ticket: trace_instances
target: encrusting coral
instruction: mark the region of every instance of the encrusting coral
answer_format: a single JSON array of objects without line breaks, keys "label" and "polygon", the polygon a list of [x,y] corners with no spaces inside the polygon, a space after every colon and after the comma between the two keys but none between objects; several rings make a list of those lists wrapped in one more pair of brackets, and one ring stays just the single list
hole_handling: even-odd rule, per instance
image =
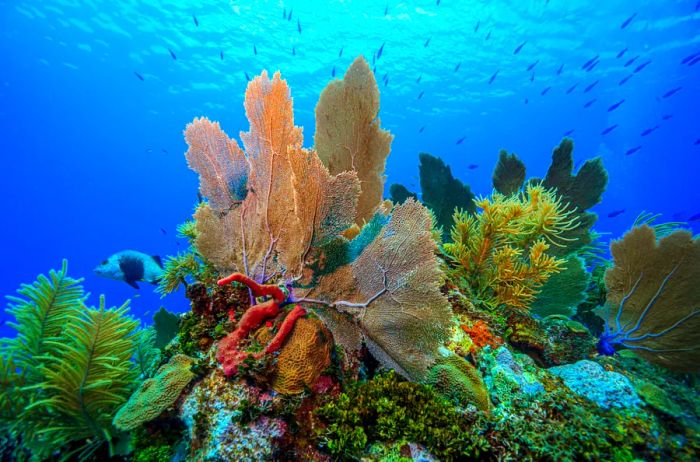
[{"label": "encrusting coral", "polygon": [[576,220],[554,193],[538,185],[529,184],[524,192],[510,197],[494,192],[490,199],[484,198],[478,199],[475,204],[482,211],[475,215],[459,212],[455,213],[455,223],[451,233],[453,242],[445,244],[443,248],[452,263],[452,276],[464,282],[471,295],[493,307],[503,304],[521,310],[526,310],[534,300],[541,287],[551,275],[561,270],[565,260],[548,255],[549,247],[558,247],[569,240],[563,234],[576,226]]},{"label": "encrusting coral", "polygon": [[619,346],[631,349],[649,361],[673,369],[687,371],[699,371],[700,364],[700,239],[694,238],[689,231],[678,230],[658,240],[652,227],[644,225],[628,231],[622,239],[613,242],[610,246],[615,265],[606,272],[605,281],[607,289],[606,308],[600,312],[605,321],[605,328],[598,345],[599,353],[612,355]]}]

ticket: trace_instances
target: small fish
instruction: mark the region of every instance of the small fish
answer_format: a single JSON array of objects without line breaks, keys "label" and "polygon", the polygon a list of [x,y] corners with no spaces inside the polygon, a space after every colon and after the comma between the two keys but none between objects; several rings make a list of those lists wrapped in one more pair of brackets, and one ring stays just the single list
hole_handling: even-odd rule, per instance
[{"label": "small fish", "polygon": [[541,95],[542,96],[546,95],[549,91],[551,88],[551,86],[549,86],[542,90]]},{"label": "small fish", "polygon": [[302,28],[300,24],[300,20],[298,18],[297,21],[297,25],[298,33],[301,34],[302,32]]},{"label": "small fish", "polygon": [[177,60],[177,58],[174,52],[169,48],[168,49],[168,50],[173,60]]},{"label": "small fish", "polygon": [[638,55],[630,59],[625,63],[624,67],[628,67],[634,63],[640,56],[641,55]]},{"label": "small fish", "polygon": [[618,53],[616,57],[617,59],[621,58],[625,54],[628,49],[629,48],[624,48]]},{"label": "small fish", "polygon": [[590,65],[586,71],[587,72],[589,72],[593,70],[600,62],[601,61],[595,61],[591,66]]},{"label": "small fish", "polygon": [[681,64],[686,64],[688,63],[698,56],[700,56],[700,52],[696,52],[684,58],[681,62]]},{"label": "small fish", "polygon": [[599,59],[599,55],[596,55],[595,57],[587,61],[587,62],[582,65],[581,69],[584,70],[588,69],[591,65]]},{"label": "small fish", "polygon": [[674,116],[671,114],[666,114],[662,116],[662,120],[666,121],[671,119]]},{"label": "small fish", "polygon": [[[380,47],[377,52],[376,58],[378,61],[381,57],[383,52],[384,45],[385,47],[385,41]],[[341,53],[342,55],[342,51],[341,49]]]},{"label": "small fish", "polygon": [[601,135],[605,135],[608,134],[618,127],[618,126],[619,125],[615,124],[609,127],[608,127],[601,132]]},{"label": "small fish", "polygon": [[339,58],[342,57],[343,51],[344,51],[344,47],[341,47],[341,48],[338,55]]},{"label": "small fish", "polygon": [[493,82],[497,76],[499,72],[499,70],[497,70],[490,78],[488,84],[489,82],[489,85],[493,83]]},{"label": "small fish", "polygon": [[564,67],[564,64],[562,64],[558,70],[557,69],[556,75],[561,75],[562,72]]},{"label": "small fish", "polygon": [[388,5],[388,3],[385,7],[384,14],[384,16],[387,16],[388,14],[388,9],[389,11]]},{"label": "small fish", "polygon": [[253,44],[253,47],[254,55],[257,55],[258,54],[257,49],[255,44]]},{"label": "small fish", "polygon": [[477,164],[469,164],[468,167],[468,169],[473,170],[478,168],[480,166]]},{"label": "small fish", "polygon": [[478,21],[474,29],[474,33],[478,32],[480,25],[480,21]]},{"label": "small fish", "polygon": [[440,0],[436,0],[436,5],[439,6],[440,4]]},{"label": "small fish", "polygon": [[622,214],[627,210],[623,209],[619,209],[621,210],[616,210],[609,213],[607,215],[608,218],[614,218]]},{"label": "small fish", "polygon": [[466,138],[466,136],[459,138],[456,142],[455,144],[458,145],[462,144],[463,142]]},{"label": "small fish", "polygon": [[199,22],[196,16],[194,15],[192,15],[193,20],[196,27],[200,26],[199,25]]},{"label": "small fish", "polygon": [[491,35],[491,31],[489,31],[486,36],[485,39],[486,41],[490,39]]},{"label": "small fish", "polygon": [[583,93],[587,93],[595,87],[599,82],[599,80],[596,80],[596,81],[589,85],[584,89]]},{"label": "small fish", "polygon": [[700,56],[698,56],[690,62],[689,61],[688,66],[692,66],[700,62]]},{"label": "small fish", "polygon": [[636,11],[635,13],[628,18],[620,25],[620,29],[625,29],[632,21],[637,15]]},{"label": "small fish", "polygon": [[625,155],[629,156],[637,152],[642,149],[642,147],[641,145],[628,149],[625,153]]},{"label": "small fish", "polygon": [[583,107],[585,108],[589,108],[592,105],[598,100],[594,98],[594,99],[591,100],[585,103]]},{"label": "small fish", "polygon": [[135,282],[142,281],[157,284],[158,279],[163,275],[163,266],[160,257],[156,256],[151,256],[144,253],[132,250],[126,250],[115,253],[101,262],[93,271],[99,276],[111,279],[124,281],[135,289],[140,288]]},{"label": "small fish", "polygon": [[535,77],[535,73],[533,71],[530,78],[530,81],[531,83],[534,82]]},{"label": "small fish", "polygon": [[416,79],[416,83],[420,83],[421,79],[422,79],[422,75],[418,75],[420,76]]},{"label": "small fish", "polygon": [[287,20],[290,21],[291,21],[292,17],[293,8],[292,10],[291,8],[287,17]]},{"label": "small fish", "polygon": [[517,47],[515,49],[513,53],[515,55],[516,55],[520,52],[527,42],[528,41],[525,41]]},{"label": "small fish", "polygon": [[161,148],[161,152],[167,154],[168,154],[168,150],[164,149],[166,148]]},{"label": "small fish", "polygon": [[139,80],[144,81],[144,77],[140,74],[138,72],[134,71],[135,76],[139,79]]},{"label": "small fish", "polygon": [[430,42],[431,38],[429,38],[425,41],[424,46],[424,47],[428,47]]},{"label": "small fish", "polygon": [[643,137],[647,136],[656,130],[661,126],[657,125],[656,126],[646,129],[641,133],[642,138]]},{"label": "small fish", "polygon": [[459,69],[461,65],[461,61],[459,64],[458,62],[454,69],[454,72],[457,72]]},{"label": "small fish", "polygon": [[247,81],[250,82],[251,80],[249,76],[246,71],[244,71],[244,75],[245,75]]},{"label": "small fish", "polygon": [[694,142],[694,146],[696,146],[700,145],[700,138],[699,138]]},{"label": "small fish", "polygon": [[529,99],[527,98],[524,99],[524,104],[527,104],[525,105],[529,104]]},{"label": "small fish", "polygon": [[526,70],[528,71],[532,71],[537,64],[539,63],[539,59],[535,61],[535,62],[528,66]]},{"label": "small fish", "polygon": [[161,226],[160,231],[163,233],[161,234],[167,235],[167,231],[163,228]]},{"label": "small fish", "polygon": [[567,89],[566,93],[569,94],[573,92],[576,88],[578,84],[577,82],[576,84],[575,84],[568,89]]},{"label": "small fish", "polygon": [[418,132],[418,133],[422,133],[425,130],[426,126],[424,125],[425,126],[421,126]]},{"label": "small fish", "polygon": [[287,20],[286,19],[286,8],[283,7],[283,19]]},{"label": "small fish", "polygon": [[388,86],[389,81],[388,76],[384,82],[384,85],[385,87]]},{"label": "small fish", "polygon": [[618,86],[624,85],[624,84],[632,78],[634,74],[631,74],[619,81]]},{"label": "small fish", "polygon": [[637,73],[639,72],[649,65],[652,61],[650,60],[643,63],[636,67],[633,73]]},{"label": "small fish", "polygon": [[677,87],[668,91],[661,97],[666,98],[667,98],[673,95],[682,89],[682,87]]},{"label": "small fish", "polygon": [[334,76],[335,78],[336,73],[336,69],[335,66],[333,66],[331,74],[333,78]]},{"label": "small fish", "polygon": [[296,54],[296,50],[294,45],[292,48],[292,53],[294,57]]},{"label": "small fish", "polygon": [[423,96],[424,95],[424,91],[421,91],[417,98],[418,99],[420,100]]},{"label": "small fish", "polygon": [[610,112],[616,109],[625,102],[625,99],[623,99],[615,103],[608,108],[606,112]]},{"label": "small fish", "polygon": [[224,59],[224,55],[223,51],[220,51],[220,60],[223,61]]},{"label": "small fish", "polygon": [[569,136],[575,132],[575,129],[570,129],[572,130],[569,130],[563,134],[564,137]]},{"label": "small fish", "polygon": [[382,76],[382,81],[386,81],[388,78],[388,72],[386,73]]}]

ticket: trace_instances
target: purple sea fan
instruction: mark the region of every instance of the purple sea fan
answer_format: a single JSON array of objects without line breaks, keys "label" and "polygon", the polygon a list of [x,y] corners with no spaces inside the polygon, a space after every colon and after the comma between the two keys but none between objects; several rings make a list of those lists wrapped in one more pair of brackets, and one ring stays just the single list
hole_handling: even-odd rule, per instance
[{"label": "purple sea fan", "polygon": [[598,343],[599,354],[613,355],[617,347],[624,347],[632,350],[651,362],[674,370],[691,371],[700,370],[700,239],[694,239],[691,232],[679,229],[657,241],[655,229],[647,225],[635,227],[610,246],[615,265],[605,273],[605,281],[608,292],[605,307],[600,314],[605,319],[605,329]]}]

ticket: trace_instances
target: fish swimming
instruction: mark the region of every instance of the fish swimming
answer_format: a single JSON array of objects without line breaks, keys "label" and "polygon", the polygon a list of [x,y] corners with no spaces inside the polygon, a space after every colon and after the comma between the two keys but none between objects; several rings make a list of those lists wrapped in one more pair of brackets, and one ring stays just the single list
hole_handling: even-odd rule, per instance
[{"label": "fish swimming", "polygon": [[485,39],[485,40],[489,40],[489,39],[491,36],[491,31],[489,31],[486,36]]},{"label": "fish swimming", "polygon": [[424,94],[424,91],[421,91],[417,98],[418,99],[420,100]]},{"label": "fish swimming", "polygon": [[200,26],[199,25],[199,22],[196,16],[194,15],[192,15],[193,20],[196,27]]},{"label": "fish swimming", "polygon": [[641,55],[638,55],[630,59],[625,63],[624,67],[628,67],[636,61],[640,56]]},{"label": "fish swimming", "polygon": [[296,54],[296,50],[294,45],[292,48],[292,53],[294,57]]},{"label": "fish swimming", "polygon": [[535,62],[528,66],[526,70],[529,71],[530,71],[538,64],[540,60],[539,59],[535,61]]},{"label": "fish swimming", "polygon": [[173,49],[168,48],[168,50],[173,60],[177,60],[177,58],[175,54],[172,50]]},{"label": "fish swimming", "polygon": [[682,89],[682,87],[677,87],[668,91],[661,97],[666,98],[667,98],[673,95]]},{"label": "fish swimming", "polygon": [[468,169],[472,170],[477,168],[480,166],[477,164],[469,164],[468,167]]},{"label": "fish swimming", "polygon": [[384,16],[387,16],[388,14],[388,3],[385,7],[384,14]]},{"label": "fish swimming", "polygon": [[585,70],[589,68],[591,66],[599,59],[599,55],[596,55],[595,57],[589,60],[585,63],[582,65],[581,69]]},{"label": "fish swimming", "polygon": [[692,66],[699,62],[700,62],[700,55],[699,55],[690,62],[689,61],[688,66]]},{"label": "fish swimming", "polygon": [[549,91],[551,89],[551,85],[550,87],[546,87],[543,91],[542,89],[541,96],[542,96],[546,95]]},{"label": "fish swimming", "polygon": [[568,89],[567,89],[566,93],[569,94],[573,92],[576,88],[578,84],[577,82],[576,84],[575,84]]},{"label": "fish swimming", "polygon": [[[339,58],[342,57],[343,52],[344,48],[345,47],[341,47],[341,48],[338,55]],[[383,44],[382,47],[380,48],[383,48]]]},{"label": "fish swimming", "polygon": [[335,66],[333,66],[331,75],[333,76],[331,77],[335,77],[336,73],[336,69]]},{"label": "fish swimming", "polygon": [[673,114],[666,114],[662,116],[662,120],[666,121],[671,119],[673,116]]},{"label": "fish swimming", "polygon": [[613,218],[616,217],[620,215],[626,211],[625,209],[619,209],[621,210],[616,210],[607,214],[608,219],[609,218]]},{"label": "fish swimming", "polygon": [[615,103],[608,108],[607,112],[610,112],[616,109],[625,102],[625,99],[623,99]]},{"label": "fish swimming", "polygon": [[593,98],[595,99],[590,100],[584,104],[584,108],[588,108],[589,107],[597,101],[597,99]]},{"label": "fish swimming", "polygon": [[430,42],[431,38],[429,38],[425,41],[424,46],[424,47],[428,47],[428,46]]},{"label": "fish swimming", "polygon": [[513,54],[516,55],[520,52],[527,42],[528,41],[525,41],[517,47],[514,51]]},{"label": "fish swimming", "polygon": [[696,146],[700,145],[700,138],[699,138],[695,141],[694,146]]},{"label": "fish swimming", "polygon": [[698,53],[694,53],[684,58],[681,62],[681,64],[686,64],[688,63],[698,56],[700,56],[700,52],[696,52]]},{"label": "fish swimming", "polygon": [[632,21],[637,15],[637,13],[635,13],[628,18],[621,24],[620,29],[625,29]]},{"label": "fish swimming", "polygon": [[480,21],[478,21],[474,29],[475,34],[477,32],[478,32],[480,25]]},{"label": "fish swimming", "polygon": [[244,71],[244,75],[245,75],[247,81],[250,82],[251,80],[249,76],[246,71]]},{"label": "fish swimming", "polygon": [[466,136],[465,136],[461,138],[456,141],[456,145],[462,144],[463,142],[466,138]]},{"label": "fish swimming", "polygon": [[457,64],[454,69],[454,72],[457,72],[459,69],[461,65],[461,62]]},{"label": "fish swimming", "polygon": [[558,70],[557,69],[556,75],[560,75],[562,73],[564,66],[564,64],[562,64]]},{"label": "fish swimming", "polygon": [[659,128],[659,125],[656,125],[656,126],[649,128],[643,131],[643,132],[639,135],[643,137],[647,136]]},{"label": "fish swimming", "polygon": [[290,21],[291,21],[292,17],[293,8],[292,10],[291,8],[287,17],[287,20]]},{"label": "fish swimming", "polygon": [[418,75],[420,76],[416,79],[416,83],[420,83],[421,79],[422,79],[422,75]]},{"label": "fish swimming", "polygon": [[141,252],[133,250],[123,250],[112,255],[93,270],[98,276],[116,280],[120,280],[125,282],[135,289],[140,289],[136,282],[141,281],[157,284],[159,279],[163,274],[163,266],[160,257],[156,256],[151,256]]},{"label": "fish swimming", "polygon": [[223,51],[220,51],[220,58],[223,62],[224,58],[224,54]]},{"label": "fish swimming", "polygon": [[257,55],[258,54],[257,49],[255,44],[253,44],[253,47],[254,55]]},{"label": "fish swimming", "polygon": [[491,77],[489,80],[489,85],[492,84],[499,72],[499,70],[497,70]]},{"label": "fish swimming", "polygon": [[418,132],[421,133],[423,132],[426,127],[425,125],[423,126],[421,126]]},{"label": "fish swimming", "polygon": [[301,34],[302,32],[302,28],[300,24],[300,20],[298,18],[297,21],[297,25],[298,33]]},{"label": "fish swimming", "polygon": [[620,86],[624,84],[632,78],[634,74],[631,74],[619,81],[618,86]]},{"label": "fish swimming", "polygon": [[637,152],[642,149],[642,146],[641,145],[631,148],[625,152],[625,155],[631,155]]},{"label": "fish swimming", "polygon": [[611,132],[616,128],[619,126],[616,124],[613,125],[605,129],[601,132],[601,135],[605,135]]},{"label": "fish swimming", "polygon": [[534,82],[535,77],[535,73],[533,72],[531,75],[530,82]]},{"label": "fish swimming", "polygon": [[596,80],[596,81],[589,85],[584,89],[583,93],[587,93],[595,87],[599,82],[599,80]]},{"label": "fish swimming", "polygon": [[[377,52],[376,58],[378,61],[381,57],[383,52],[384,45],[385,47],[385,42],[383,42]],[[339,58],[342,54],[342,47],[339,56]]]},{"label": "fish swimming", "polygon": [[601,61],[595,61],[593,64],[586,69],[586,72],[589,72],[593,70],[600,62]]},{"label": "fish swimming", "polygon": [[138,72],[134,71],[135,76],[142,81],[144,81],[144,77],[140,74]]},{"label": "fish swimming", "polygon": [[639,65],[633,72],[633,73],[637,73],[639,72],[649,65],[653,61],[649,60]]},{"label": "fish swimming", "polygon": [[569,136],[574,133],[575,129],[570,129],[572,130],[569,130],[563,134],[564,137]]},{"label": "fish swimming", "polygon": [[616,56],[617,59],[621,58],[626,52],[628,49],[629,48],[625,48],[621,50]]}]

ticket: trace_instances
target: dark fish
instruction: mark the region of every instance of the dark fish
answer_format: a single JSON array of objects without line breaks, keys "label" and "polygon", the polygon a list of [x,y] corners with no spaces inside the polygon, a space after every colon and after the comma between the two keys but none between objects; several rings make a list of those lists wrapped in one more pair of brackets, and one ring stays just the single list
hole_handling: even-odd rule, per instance
[{"label": "dark fish", "polygon": [[485,40],[489,40],[491,36],[491,31],[489,31],[486,36],[485,39]]},{"label": "dark fish", "polygon": [[598,99],[592,99],[584,104],[584,108],[587,108],[594,104],[597,100]]},{"label": "dark fish", "polygon": [[161,226],[160,231],[163,233],[161,234],[167,235],[167,231],[163,228]]},{"label": "dark fish", "polygon": [[629,48],[624,48],[617,54],[616,58],[618,59],[622,57],[626,52],[628,49]]},{"label": "dark fish", "polygon": [[640,145],[635,147],[634,147],[627,150],[625,154],[626,155],[631,155],[637,152],[642,149],[642,146]]},{"label": "dark fish", "polygon": [[421,126],[418,132],[421,133],[423,132],[426,127],[425,125],[423,126]]},{"label": "dark fish", "polygon": [[596,55],[595,57],[587,61],[587,62],[582,65],[581,69],[585,70],[589,68],[594,63],[599,59],[599,55]]},{"label": "dark fish", "polygon": [[421,91],[417,98],[418,99],[420,100],[423,96],[424,95],[424,91]]},{"label": "dark fish", "polygon": [[533,71],[530,78],[530,82],[534,82],[535,77],[535,73]]},{"label": "dark fish", "polygon": [[198,20],[195,15],[192,16],[195,26],[198,27],[199,25],[199,24]]},{"label": "dark fish", "polygon": [[474,33],[478,32],[480,25],[480,21],[478,21],[474,29]]},{"label": "dark fish", "polygon": [[595,87],[599,82],[599,80],[596,80],[596,81],[589,85],[584,89],[583,93],[587,93]]},{"label": "dark fish", "polygon": [[161,148],[161,152],[167,154],[168,154],[168,152],[165,148]]},{"label": "dark fish", "polygon": [[382,81],[386,81],[388,78],[388,72],[386,73],[382,76]]},{"label": "dark fish", "polygon": [[283,8],[283,19],[287,20],[286,19],[286,8]]},{"label": "dark fish", "polygon": [[298,33],[301,34],[302,32],[302,28],[300,24],[300,20],[298,18],[297,21],[297,25]]},{"label": "dark fish", "polygon": [[224,54],[223,51],[220,51],[220,58],[223,62],[224,58]]},{"label": "dark fish", "polygon": [[630,59],[625,63],[624,67],[628,67],[634,63],[640,56],[641,55],[638,55]]},{"label": "dark fish", "polygon": [[461,63],[459,63],[455,66],[454,71],[455,72],[457,72],[459,69],[461,65]]},{"label": "dark fish", "polygon": [[652,61],[650,60],[643,63],[636,67],[633,73],[637,73],[639,72],[649,65]]},{"label": "dark fish", "polygon": [[700,62],[700,56],[698,56],[689,63],[687,64],[690,66],[692,66]]},{"label": "dark fish", "polygon": [[595,61],[591,66],[590,65],[586,71],[587,72],[589,72],[593,70],[600,62],[601,61]]},{"label": "dark fish", "polygon": [[684,58],[681,62],[681,64],[686,64],[693,60],[695,58],[700,55],[700,52],[696,52],[698,53],[694,53]]},{"label": "dark fish", "polygon": [[575,129],[570,129],[572,130],[569,130],[563,134],[564,137],[569,136],[574,133]]},{"label": "dark fish", "polygon": [[514,51],[513,54],[516,55],[520,52],[527,42],[528,41],[525,41],[517,47]]},{"label": "dark fish", "polygon": [[497,76],[499,72],[499,70],[497,70],[491,77],[489,80],[489,85],[493,83],[493,82]]},{"label": "dark fish", "polygon": [[634,74],[630,74],[621,80],[618,84],[619,86],[623,85],[632,78]]},{"label": "dark fish", "polygon": [[251,79],[250,78],[246,71],[244,71],[244,75],[245,75],[247,81],[250,82]]},{"label": "dark fish", "polygon": [[258,54],[257,49],[255,43],[253,46],[254,55],[257,55]]},{"label": "dark fish", "polygon": [[573,92],[576,88],[578,84],[577,82],[576,84],[575,84],[568,89],[567,89],[566,93],[569,94]]},{"label": "dark fish", "polygon": [[386,5],[385,8],[384,12],[384,16],[387,16],[388,12],[388,5]]},{"label": "dark fish", "polygon": [[700,213],[698,213],[694,215],[690,217],[689,217],[687,221],[689,222],[693,222],[698,221],[700,220]]},{"label": "dark fish", "polygon": [[468,169],[473,170],[479,167],[479,165],[477,164],[469,164],[468,167]]},{"label": "dark fish", "polygon": [[425,41],[424,46],[424,47],[428,47],[428,46],[430,42],[431,38],[429,38]]},{"label": "dark fish", "polygon": [[287,17],[287,20],[290,21],[291,21],[292,17],[293,8],[292,10],[291,8]]},{"label": "dark fish", "polygon": [[641,133],[641,136],[644,137],[650,134],[659,128],[659,125],[656,125],[656,126],[649,128],[645,130]]},{"label": "dark fish", "polygon": [[606,112],[610,112],[616,109],[625,102],[625,99],[623,99],[615,103],[608,108]]},{"label": "dark fish", "polygon": [[530,99],[526,98],[525,97],[524,104],[529,104],[529,100]]},{"label": "dark fish", "polygon": [[177,60],[177,58],[174,52],[169,48],[168,49],[168,50],[173,60]]},{"label": "dark fish", "polygon": [[682,87],[677,87],[668,91],[661,97],[666,98],[667,98],[673,95],[682,89]]},{"label": "dark fish", "polygon": [[662,116],[662,120],[666,121],[671,119],[674,116],[671,114],[667,114]]},{"label": "dark fish", "polygon": [[439,6],[440,4],[440,0],[436,0],[436,5]]},{"label": "dark fish", "polygon": [[601,135],[605,135],[611,132],[616,128],[619,126],[616,124],[613,125],[609,127],[608,127],[601,132]]},{"label": "dark fish", "polygon": [[292,51],[293,56],[297,55],[296,54],[295,46],[293,46]]},{"label": "dark fish", "polygon": [[466,136],[465,136],[461,138],[460,138],[456,141],[456,145],[459,145],[463,143],[463,142],[466,138]]},{"label": "dark fish", "polygon": [[613,218],[618,216],[622,214],[627,210],[624,209],[619,209],[621,210],[616,210],[607,214],[608,219],[609,218]]},{"label": "dark fish", "polygon": [[333,66],[331,75],[333,76],[331,77],[335,77],[336,73],[336,69],[335,66]]},{"label": "dark fish", "polygon": [[422,75],[418,75],[420,76],[416,79],[416,83],[420,83],[421,79],[422,79]]},{"label": "dark fish", "polygon": [[[377,52],[376,58],[378,61],[381,57],[383,52],[384,45],[385,47],[385,41],[380,47]],[[342,48],[341,50],[341,55],[342,53]]]},{"label": "dark fish", "polygon": [[625,29],[632,21],[637,15],[637,13],[635,13],[628,18],[620,25],[620,29]]},{"label": "dark fish", "polygon": [[696,146],[700,145],[700,138],[699,138],[695,141],[694,146]]},{"label": "dark fish", "polygon": [[542,90],[541,95],[543,96],[547,94],[551,88],[551,86],[549,86]]},{"label": "dark fish", "polygon": [[385,83],[385,87],[388,86],[389,81],[388,76],[384,82]]},{"label": "dark fish", "polygon": [[562,73],[564,66],[564,65],[563,63],[557,71],[556,75],[560,75]]},{"label": "dark fish", "polygon": [[[341,47],[341,48],[338,55],[339,58],[342,57],[343,52],[344,48],[345,47]],[[383,45],[382,46],[383,48]]]},{"label": "dark fish", "polygon": [[144,77],[140,74],[139,73],[134,71],[135,76],[139,79],[139,80],[144,81]]},{"label": "dark fish", "polygon": [[535,61],[535,62],[528,66],[526,70],[529,71],[530,71],[539,63],[539,59]]}]

